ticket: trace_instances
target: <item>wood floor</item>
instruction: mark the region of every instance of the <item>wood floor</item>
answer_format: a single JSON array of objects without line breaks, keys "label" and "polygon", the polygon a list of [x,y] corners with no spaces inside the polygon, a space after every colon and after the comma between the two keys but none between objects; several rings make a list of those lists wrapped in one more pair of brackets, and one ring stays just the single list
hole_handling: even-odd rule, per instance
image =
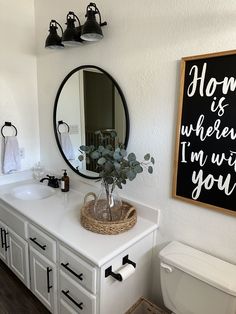
[{"label": "wood floor", "polygon": [[1,260],[0,262],[0,314],[48,314],[50,313],[37,299],[21,282],[6,266]]}]

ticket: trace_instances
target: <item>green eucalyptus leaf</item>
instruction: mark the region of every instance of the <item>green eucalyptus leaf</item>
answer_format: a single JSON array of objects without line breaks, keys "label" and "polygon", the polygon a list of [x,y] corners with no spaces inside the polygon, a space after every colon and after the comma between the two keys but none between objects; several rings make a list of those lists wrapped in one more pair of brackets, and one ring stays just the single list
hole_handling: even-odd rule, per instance
[{"label": "green eucalyptus leaf", "polygon": [[120,163],[115,161],[114,164],[114,166],[116,170],[120,170],[121,166]]},{"label": "green eucalyptus leaf", "polygon": [[110,144],[108,144],[108,146],[107,144],[105,148],[109,150],[113,150],[113,146]]},{"label": "green eucalyptus leaf", "polygon": [[110,151],[107,149],[105,147],[101,153],[102,153],[102,156],[105,156],[110,154]]},{"label": "green eucalyptus leaf", "polygon": [[89,147],[84,145],[81,145],[80,147],[81,151],[86,152],[88,152],[89,151]]},{"label": "green eucalyptus leaf", "polygon": [[136,155],[134,153],[130,153],[128,156],[128,161],[135,161],[136,159]]},{"label": "green eucalyptus leaf", "polygon": [[129,166],[129,162],[127,160],[123,159],[122,162],[122,167],[124,168]]},{"label": "green eucalyptus leaf", "polygon": [[147,154],[145,154],[144,158],[147,162],[150,158],[150,154],[148,152]]},{"label": "green eucalyptus leaf", "polygon": [[122,157],[119,153],[120,152],[114,152],[113,156],[114,160],[119,161],[123,158]]},{"label": "green eucalyptus leaf", "polygon": [[120,153],[122,157],[126,157],[127,155],[127,153],[125,149],[121,149],[120,152]]},{"label": "green eucalyptus leaf", "polygon": [[130,164],[130,166],[134,167],[140,165],[140,161],[139,163],[136,159],[135,161],[131,161]]},{"label": "green eucalyptus leaf", "polygon": [[143,168],[139,165],[137,165],[134,167],[134,171],[137,173],[142,173],[143,172]]},{"label": "green eucalyptus leaf", "polygon": [[127,176],[130,181],[134,180],[136,176],[136,174],[133,170],[129,170],[127,173]]},{"label": "green eucalyptus leaf", "polygon": [[106,160],[104,157],[102,157],[98,159],[97,164],[101,166],[105,164]]},{"label": "green eucalyptus leaf", "polygon": [[97,151],[93,151],[90,155],[91,158],[94,159],[98,159],[100,157],[100,153]]},{"label": "green eucalyptus leaf", "polygon": [[84,160],[84,156],[83,155],[79,155],[78,157],[79,161],[83,161]]},{"label": "green eucalyptus leaf", "polygon": [[104,146],[100,145],[97,150],[98,152],[102,153],[104,150]]},{"label": "green eucalyptus leaf", "polygon": [[153,167],[151,166],[148,167],[148,171],[151,175],[153,172]]},{"label": "green eucalyptus leaf", "polygon": [[104,166],[104,170],[107,172],[111,172],[113,168],[113,164],[111,162],[107,161],[103,166]]},{"label": "green eucalyptus leaf", "polygon": [[155,162],[155,160],[152,156],[151,158],[151,162],[154,166]]},{"label": "green eucalyptus leaf", "polygon": [[115,150],[110,150],[106,148],[103,152],[102,155],[104,156],[113,157],[114,151]]},{"label": "green eucalyptus leaf", "polygon": [[116,184],[120,190],[121,188],[122,190],[122,186],[121,182],[118,181]]}]

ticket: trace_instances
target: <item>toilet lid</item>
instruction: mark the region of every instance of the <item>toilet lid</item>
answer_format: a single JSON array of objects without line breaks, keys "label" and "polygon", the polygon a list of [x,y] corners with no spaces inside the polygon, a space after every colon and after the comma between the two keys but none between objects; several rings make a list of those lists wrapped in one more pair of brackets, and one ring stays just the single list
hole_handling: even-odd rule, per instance
[{"label": "toilet lid", "polygon": [[173,241],[162,250],[161,250],[159,254],[161,261],[173,266],[191,275],[196,278],[201,280],[231,295],[236,296],[236,265],[227,262],[203,252],[181,243],[176,241]]}]

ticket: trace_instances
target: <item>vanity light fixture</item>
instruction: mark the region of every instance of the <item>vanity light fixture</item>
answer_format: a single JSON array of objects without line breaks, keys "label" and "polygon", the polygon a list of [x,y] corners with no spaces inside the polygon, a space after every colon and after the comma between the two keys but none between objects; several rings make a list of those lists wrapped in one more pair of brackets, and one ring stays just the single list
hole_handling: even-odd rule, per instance
[{"label": "vanity light fixture", "polygon": [[[81,38],[86,41],[97,41],[103,38],[103,35],[101,27],[107,25],[107,22],[101,22],[101,16],[100,12],[97,7],[95,3],[91,3],[87,6],[85,18],[86,17],[87,17],[87,21],[83,25]],[[99,18],[99,24],[96,20],[96,14],[98,14]]]},{"label": "vanity light fixture", "polygon": [[63,35],[63,30],[60,24],[55,20],[51,20],[49,26],[49,34],[46,40],[45,44],[45,48],[58,49],[64,48],[64,46],[61,41],[62,38],[57,34],[58,25],[60,28]]},{"label": "vanity light fixture", "polygon": [[[75,13],[71,11],[67,14],[67,21],[66,23],[67,27],[62,36],[62,43],[66,46],[73,46],[81,44],[83,41],[80,36],[81,36],[81,24],[79,19]],[[80,26],[75,27],[75,25],[76,19],[79,25]]]},{"label": "vanity light fixture", "polygon": [[[46,40],[45,47],[54,49],[59,48],[64,48],[64,46],[75,46],[79,45],[84,42],[88,41],[89,42],[94,42],[99,40],[103,38],[103,33],[101,27],[107,25],[107,22],[101,22],[101,16],[100,12],[97,7],[96,4],[91,2],[87,7],[85,16],[87,19],[83,26],[82,26],[78,17],[74,12],[70,11],[67,15],[67,19],[66,23],[67,27],[64,32],[60,24],[55,20],[51,20],[49,27],[49,34]],[[61,28],[62,36],[60,37],[57,33],[58,26]],[[99,18],[99,21],[96,20],[96,14]],[[78,22],[78,26],[75,25],[76,22]]]}]

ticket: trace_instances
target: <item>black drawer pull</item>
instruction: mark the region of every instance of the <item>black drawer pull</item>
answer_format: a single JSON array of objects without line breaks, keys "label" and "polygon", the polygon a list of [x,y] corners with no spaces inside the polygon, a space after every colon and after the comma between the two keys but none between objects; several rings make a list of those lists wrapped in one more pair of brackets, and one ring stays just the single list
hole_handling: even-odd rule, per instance
[{"label": "black drawer pull", "polygon": [[73,303],[80,309],[83,310],[83,303],[81,302],[82,303],[77,303],[69,294],[69,290],[66,291],[62,290],[61,292]]},{"label": "black drawer pull", "polygon": [[32,238],[30,236],[30,240],[38,246],[43,250],[47,249],[46,248],[46,245],[42,245],[36,241],[37,238],[36,237]]},{"label": "black drawer pull", "polygon": [[1,231],[1,247],[4,248],[4,242],[3,235],[4,229],[2,228],[0,229]]},{"label": "black drawer pull", "polygon": [[50,293],[50,289],[54,286],[50,285],[50,282],[49,273],[53,270],[48,267],[47,268],[47,289],[48,293]]},{"label": "black drawer pull", "polygon": [[7,249],[11,246],[7,245],[7,235],[9,234],[5,229],[3,230],[4,234],[4,239],[5,251],[7,251]]},{"label": "black drawer pull", "polygon": [[65,263],[61,263],[61,267],[62,266],[66,269],[81,281],[83,281],[83,273],[79,274],[78,274],[71,269],[68,265],[69,265],[69,263],[63,264]]}]

